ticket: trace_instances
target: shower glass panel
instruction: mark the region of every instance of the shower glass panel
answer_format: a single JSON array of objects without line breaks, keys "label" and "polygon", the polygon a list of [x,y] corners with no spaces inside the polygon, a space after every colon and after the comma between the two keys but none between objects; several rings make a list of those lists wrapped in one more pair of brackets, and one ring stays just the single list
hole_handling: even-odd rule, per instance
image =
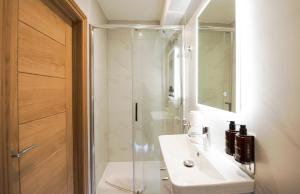
[{"label": "shower glass panel", "polygon": [[133,140],[132,113],[132,61],[131,57],[132,45],[132,29],[128,28],[124,29],[101,27],[91,27],[90,28],[90,142],[91,158],[90,162],[91,172],[91,188],[92,194],[118,194],[134,192],[133,159],[132,144]]},{"label": "shower glass panel", "polygon": [[151,29],[139,29],[133,31],[133,54],[132,58],[133,66],[133,96],[135,115],[133,135],[134,135],[134,165],[135,185],[136,191],[142,191],[146,194],[156,194],[163,193],[160,183],[161,179],[160,174],[161,160],[159,141],[158,136],[165,134],[181,133],[182,103],[181,77],[182,59],[182,50],[181,31],[162,29],[155,30]]},{"label": "shower glass panel", "polygon": [[137,28],[133,26],[121,25],[106,25],[90,28],[90,52],[91,67],[90,71],[91,133],[90,141],[91,155],[91,189],[93,194],[120,194],[124,193],[165,194],[161,191],[160,180],[160,169],[161,161],[158,135],[181,133],[182,103],[182,86],[181,73],[183,61],[182,57],[182,35],[181,28],[171,29],[162,29],[161,27],[145,26]]}]

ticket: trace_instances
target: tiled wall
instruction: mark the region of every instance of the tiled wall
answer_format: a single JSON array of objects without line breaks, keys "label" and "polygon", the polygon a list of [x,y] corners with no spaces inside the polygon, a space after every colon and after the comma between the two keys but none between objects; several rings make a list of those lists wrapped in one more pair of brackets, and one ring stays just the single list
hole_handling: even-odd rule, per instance
[{"label": "tiled wall", "polygon": [[132,114],[132,66],[132,53],[131,30],[127,29],[112,29],[108,31],[108,45],[107,49],[108,65],[108,97],[109,129],[109,161],[132,161],[132,136],[133,128],[132,121],[133,123]]}]

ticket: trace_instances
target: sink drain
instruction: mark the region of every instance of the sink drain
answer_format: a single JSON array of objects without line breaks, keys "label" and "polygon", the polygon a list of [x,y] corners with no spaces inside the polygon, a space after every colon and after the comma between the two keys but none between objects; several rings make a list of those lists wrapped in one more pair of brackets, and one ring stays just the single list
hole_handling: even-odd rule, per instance
[{"label": "sink drain", "polygon": [[183,162],[184,166],[185,166],[189,168],[195,167],[194,166],[194,162],[191,160],[186,160]]}]

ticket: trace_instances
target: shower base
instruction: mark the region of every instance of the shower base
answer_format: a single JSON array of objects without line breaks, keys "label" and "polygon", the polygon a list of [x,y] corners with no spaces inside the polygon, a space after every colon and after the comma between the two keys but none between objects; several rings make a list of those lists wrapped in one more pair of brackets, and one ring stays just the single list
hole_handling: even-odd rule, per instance
[{"label": "shower base", "polygon": [[[100,181],[97,186],[96,194],[132,194],[133,186],[133,162],[109,162],[107,165],[102,177]],[[147,187],[143,188],[142,185],[138,185],[140,183],[137,183],[137,188],[141,188],[138,190],[144,190],[143,194],[160,194],[159,188],[160,188],[159,182],[160,178],[160,174],[159,170],[160,166],[160,161],[153,161],[149,162],[143,162],[143,168],[138,162],[136,168],[140,168],[137,172],[143,172],[145,176],[144,181]]]}]

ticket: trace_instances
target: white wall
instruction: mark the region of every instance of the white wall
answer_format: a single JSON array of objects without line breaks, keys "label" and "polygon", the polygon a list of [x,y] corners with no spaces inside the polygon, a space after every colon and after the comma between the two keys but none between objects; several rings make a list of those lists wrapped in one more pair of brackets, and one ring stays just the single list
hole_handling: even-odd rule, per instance
[{"label": "white wall", "polygon": [[90,9],[89,5],[90,5],[92,0],[75,0],[75,1],[80,8],[85,14],[88,18],[89,20],[89,12],[90,14],[89,9]]},{"label": "white wall", "polygon": [[[108,159],[108,116],[107,103],[108,99],[107,90],[107,56],[106,52],[107,42],[106,32],[102,30],[96,30],[94,36],[94,74],[95,80],[94,78],[95,109],[95,164],[96,176],[95,182],[98,183],[106,166]],[[89,24],[97,25],[106,24],[107,20],[101,8],[96,0],[75,0],[87,17]]]},{"label": "white wall", "polygon": [[[234,114],[203,106],[195,106],[195,76],[194,72],[196,63],[195,56],[195,35],[196,15],[193,16],[186,27],[186,44],[192,46],[193,51],[188,57],[191,63],[188,73],[190,77],[186,85],[189,86],[187,96],[190,100],[188,103],[188,110],[199,110],[204,118],[206,123],[210,128],[211,138],[212,145],[224,153],[224,131],[227,127],[226,120],[235,119],[240,123],[247,124],[249,131],[256,134],[256,157],[257,171],[255,176],[256,182],[256,193],[266,194],[279,193],[295,194],[300,192],[300,172],[299,168],[300,154],[300,118],[299,100],[300,98],[300,57],[299,53],[300,49],[300,1],[296,0],[277,1],[271,0],[237,0],[237,29],[240,42],[241,80],[241,112]],[[199,12],[207,0],[203,0],[199,6]]]}]

